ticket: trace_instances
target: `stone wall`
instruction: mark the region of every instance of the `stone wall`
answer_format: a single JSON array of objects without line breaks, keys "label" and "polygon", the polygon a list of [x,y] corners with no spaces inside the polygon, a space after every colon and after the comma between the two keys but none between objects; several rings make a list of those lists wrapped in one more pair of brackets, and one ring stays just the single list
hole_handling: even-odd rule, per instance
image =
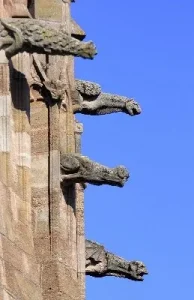
[{"label": "stone wall", "polygon": [[[34,247],[32,227],[31,192],[31,155],[30,122],[29,99],[29,88],[24,73],[28,69],[29,55],[18,55],[8,62],[5,56],[4,51],[0,51],[0,163],[1,167],[0,172],[0,299],[4,300],[19,299],[24,300],[31,299],[42,300],[40,285],[40,267],[37,263],[34,251]],[[13,12],[13,2],[0,0],[0,17],[10,16]]]},{"label": "stone wall", "polygon": [[[69,56],[63,58],[42,55],[38,55],[39,62],[50,64],[45,75],[51,80],[62,80],[66,86],[63,102],[66,103],[66,108],[62,107],[58,103],[45,99],[31,103],[32,156],[32,192],[33,214],[33,224],[35,247],[38,262],[41,264],[41,285],[43,292],[43,300],[53,299],[82,300],[85,298],[85,245],[83,213],[83,192],[80,185],[72,186],[66,188],[62,190],[60,184],[60,153],[74,153],[76,149],[75,122],[72,105],[71,91],[75,89],[74,84],[74,58]],[[70,4],[67,0],[66,3],[55,1],[49,2],[48,7],[43,0],[37,0],[35,3],[35,17],[52,21],[65,23],[67,31],[71,35],[71,27]]]},{"label": "stone wall", "polygon": [[0,89],[0,162],[1,166],[0,173],[0,266],[0,291],[1,299],[35,299],[41,299],[40,280],[40,267],[37,263],[35,256],[32,227],[31,200],[31,156],[29,100],[29,90],[26,79],[24,75],[25,69],[28,65],[28,55],[17,55],[9,64],[2,50],[0,53],[0,76],[1,80]]},{"label": "stone wall", "polygon": [[[38,59],[42,62],[49,63],[50,67],[46,75],[51,79],[57,79],[60,75],[67,86],[66,96],[64,100],[67,104],[67,110],[60,109],[57,104],[49,103],[45,100],[30,102],[30,89],[29,85],[32,65],[32,56],[25,53],[17,55],[8,62],[2,50],[0,56],[0,160],[1,164],[0,177],[0,215],[0,299],[34,300],[65,299],[82,300],[85,296],[85,245],[83,211],[83,188],[79,184],[61,190],[60,181],[60,152],[67,153],[74,153],[79,147],[77,142],[81,133],[80,128],[75,122],[72,106],[71,91],[75,89],[74,84],[74,60],[71,56],[63,58],[39,55]],[[30,10],[34,17],[65,23],[70,35],[72,27],[69,2],[49,1],[49,6],[44,0],[31,1]],[[0,0],[0,17],[31,17],[27,7],[27,1],[16,1]]]}]

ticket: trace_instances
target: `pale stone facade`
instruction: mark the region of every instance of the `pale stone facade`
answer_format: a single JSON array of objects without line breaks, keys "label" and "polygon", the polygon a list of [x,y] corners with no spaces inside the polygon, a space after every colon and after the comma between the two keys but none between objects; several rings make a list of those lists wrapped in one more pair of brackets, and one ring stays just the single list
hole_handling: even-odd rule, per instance
[{"label": "pale stone facade", "polygon": [[[84,299],[85,257],[83,213],[83,190],[80,184],[77,184],[75,190],[69,189],[63,194],[60,187],[60,168],[59,159],[61,150],[68,153],[75,152],[75,135],[81,134],[79,125],[75,123],[68,89],[65,96],[65,101],[69,102],[67,111],[59,109],[57,104],[49,106],[43,101],[35,101],[30,103],[30,91],[28,83],[30,76],[32,60],[27,53],[15,55],[9,62],[1,50],[0,55],[0,157],[1,164],[0,177],[0,265],[0,299],[34,300],[45,299]],[[59,1],[46,1],[36,0],[31,8],[34,17],[59,22],[65,22],[69,33],[71,29],[70,4]],[[61,73],[70,90],[74,88],[73,58],[69,57],[51,57],[42,55],[38,57],[42,61],[48,60],[51,66],[47,74],[50,79],[59,77]],[[27,1],[6,1],[0,0],[0,17],[31,17],[27,7]],[[76,215],[76,198],[78,206]],[[81,250],[77,252],[78,245]]]},{"label": "pale stone facade", "polygon": [[[1,164],[0,175],[0,300],[52,300],[85,300],[85,282],[86,262],[84,224],[84,189],[87,182],[98,185],[105,184],[123,186],[129,175],[128,171],[122,166],[111,169],[96,163],[81,155],[81,135],[84,127],[76,121],[74,113],[82,113],[96,115],[117,112],[125,112],[132,116],[140,114],[141,110],[138,104],[132,99],[102,93],[99,85],[83,81],[76,81],[74,75],[74,58],[70,52],[62,56],[56,56],[55,49],[49,54],[45,45],[39,47],[40,54],[35,53],[37,36],[33,36],[32,29],[32,39],[27,42],[22,39],[23,35],[22,28],[17,28],[9,18],[20,18],[39,19],[55,23],[62,24],[66,34],[77,45],[83,45],[92,52],[91,58],[96,54],[94,44],[81,44],[86,34],[71,18],[70,7],[72,1],[68,0],[59,1],[31,0],[0,0],[0,50],[0,102],[0,160]],[[125,277],[134,280],[142,280],[142,276],[147,273],[145,266],[140,262],[126,262],[110,253],[107,259],[105,249],[101,256],[104,272],[100,273],[100,277],[108,275],[107,264],[111,264],[117,270],[112,272],[113,276]],[[99,269],[92,265],[96,258],[93,252],[87,254],[87,270],[92,270],[90,276],[98,276]],[[9,44],[13,48],[17,49],[17,54],[9,58],[5,48]],[[84,57],[80,52],[80,48],[73,48],[74,55]],[[102,250],[94,243],[89,243],[90,248],[95,247]],[[118,267],[118,263],[123,265],[121,271]],[[28,47],[23,51],[25,41]],[[131,272],[127,269],[135,265]],[[65,162],[63,167],[61,157]],[[70,184],[67,179],[71,177]]]}]

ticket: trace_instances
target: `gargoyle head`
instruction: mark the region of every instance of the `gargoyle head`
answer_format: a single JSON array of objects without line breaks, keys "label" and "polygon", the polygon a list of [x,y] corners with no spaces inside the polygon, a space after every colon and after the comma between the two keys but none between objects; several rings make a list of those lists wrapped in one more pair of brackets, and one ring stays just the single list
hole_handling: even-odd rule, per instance
[{"label": "gargoyle head", "polygon": [[143,262],[139,261],[131,261],[130,264],[129,268],[130,276],[132,277],[128,278],[136,281],[142,281],[144,280],[143,276],[148,274],[147,268],[146,267]]},{"label": "gargoyle head", "polygon": [[136,281],[143,281],[143,276],[148,274],[148,272],[145,265],[140,261],[127,261],[121,258],[110,253],[107,253],[108,261],[108,268],[107,273],[106,275],[110,276],[121,277]]},{"label": "gargoyle head", "polygon": [[98,186],[104,184],[110,185],[112,186],[123,187],[129,177],[129,173],[127,169],[123,166],[119,166],[114,168],[109,168],[104,166],[97,163],[95,164],[93,164],[91,171],[91,176],[88,176],[88,183],[91,183]]},{"label": "gargoyle head", "polygon": [[126,102],[126,110],[129,115],[133,116],[137,115],[141,113],[141,108],[139,104],[131,98],[130,100]]},{"label": "gargoyle head", "polygon": [[[123,187],[125,183],[128,179],[129,177],[129,173],[127,169],[123,166],[119,166],[115,168],[115,174],[118,178],[118,186]],[[115,183],[116,179],[116,177],[114,181]]]}]

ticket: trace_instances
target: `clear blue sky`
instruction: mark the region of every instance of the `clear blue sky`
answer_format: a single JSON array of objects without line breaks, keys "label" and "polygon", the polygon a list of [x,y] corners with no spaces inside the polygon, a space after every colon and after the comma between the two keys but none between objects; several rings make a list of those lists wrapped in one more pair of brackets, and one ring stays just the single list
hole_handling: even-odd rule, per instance
[{"label": "clear blue sky", "polygon": [[76,74],[77,78],[95,81],[103,86],[103,91],[133,97],[141,104],[143,112],[140,116],[132,117],[120,113],[96,117],[77,115],[78,119],[84,123],[84,131],[82,143],[82,152],[94,160],[111,167],[122,164],[129,169],[131,176],[124,188],[88,186],[85,195],[86,236],[105,245],[107,249],[129,260],[141,260],[145,262],[150,273],[142,283],[109,277],[103,279],[87,278],[87,300],[173,300],[194,300],[194,117],[194,0],[183,0],[137,0],[133,1],[127,0],[117,1],[78,0],[72,7],[73,16],[87,33],[86,41],[91,39],[97,44],[98,55],[92,62],[76,58]]}]

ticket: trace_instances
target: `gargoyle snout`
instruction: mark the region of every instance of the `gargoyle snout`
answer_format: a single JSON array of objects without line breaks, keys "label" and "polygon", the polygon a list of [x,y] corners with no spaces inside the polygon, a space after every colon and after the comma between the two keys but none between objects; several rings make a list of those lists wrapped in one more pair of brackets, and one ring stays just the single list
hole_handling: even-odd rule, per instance
[{"label": "gargoyle snout", "polygon": [[132,262],[131,266],[131,270],[133,274],[134,278],[134,280],[142,281],[144,280],[143,276],[146,275],[148,275],[148,272],[146,267],[144,263],[140,261],[136,261]]},{"label": "gargoyle snout", "polygon": [[141,113],[142,112],[141,108],[139,104],[135,102],[134,105],[133,112],[134,110],[134,116],[136,114],[137,115]]},{"label": "gargoyle snout", "polygon": [[126,108],[128,112],[131,116],[134,116],[140,114],[142,110],[141,109],[140,105],[135,101],[133,100],[135,99],[130,99],[126,104]]},{"label": "gargoyle snout", "polygon": [[95,55],[96,57],[97,53],[97,49],[95,45],[92,41],[87,41],[89,42],[85,43],[85,54],[84,52],[85,57],[83,58],[86,58],[93,59]]},{"label": "gargoyle snout", "polygon": [[117,173],[118,175],[124,182],[127,181],[127,180],[129,177],[130,176],[128,171],[124,166],[120,166],[118,167],[117,168]]}]

